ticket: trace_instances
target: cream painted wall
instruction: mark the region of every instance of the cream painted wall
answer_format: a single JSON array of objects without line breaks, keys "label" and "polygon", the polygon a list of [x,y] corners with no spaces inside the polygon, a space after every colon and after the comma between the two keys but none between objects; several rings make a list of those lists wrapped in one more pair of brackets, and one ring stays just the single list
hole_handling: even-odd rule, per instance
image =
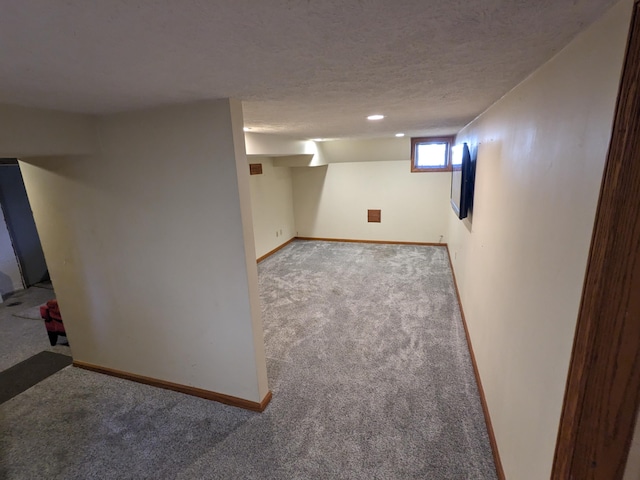
[{"label": "cream painted wall", "polygon": [[353,162],[390,161],[397,160],[410,160],[411,156],[411,139],[408,137],[397,138],[379,138],[338,140],[318,142],[316,145],[321,156],[332,163]]},{"label": "cream painted wall", "polygon": [[479,143],[474,213],[471,224],[460,222],[449,212],[449,245],[463,305],[500,453],[507,479],[540,480],[550,476],[556,438],[600,184],[609,141],[632,4],[632,0],[624,0],[579,36],[562,51],[458,134],[458,140]]},{"label": "cream painted wall", "polygon": [[[337,163],[319,167],[293,169],[293,192],[295,223],[298,236],[366,240],[381,240],[423,242],[446,242],[448,228],[450,173],[411,173],[409,160],[347,163]],[[367,209],[381,209],[381,223],[367,223]]]},{"label": "cream painted wall", "polygon": [[6,221],[2,210],[0,207],[0,304],[3,300],[3,296],[24,288],[20,269],[6,224]]},{"label": "cream painted wall", "polygon": [[3,104],[0,108],[0,157],[8,158],[63,154],[70,155],[86,155],[97,151],[97,145],[95,131],[95,117],[84,115],[47,110],[35,109]]},{"label": "cream painted wall", "polygon": [[101,117],[97,122],[101,153],[95,156],[38,158],[21,161],[21,167],[50,271],[66,324],[75,360],[226,394],[258,402],[267,394],[266,370],[260,321],[248,182],[242,130],[242,114],[239,102],[223,100]]},{"label": "cream painted wall", "polygon": [[638,422],[636,417],[636,423],[628,458],[624,473],[623,480],[640,480],[640,422]]},{"label": "cream painted wall", "polygon": [[[243,128],[243,112],[241,103],[236,100],[228,100],[231,124],[231,134],[235,159],[236,178],[238,185],[239,203],[241,218],[245,269],[247,276],[247,283],[253,352],[246,352],[245,360],[253,360],[253,367],[257,376],[258,398],[261,402],[269,392],[266,365],[266,358],[258,281],[258,272],[255,257],[255,246],[253,226],[253,218],[251,210],[251,198],[245,139]],[[231,369],[226,371],[225,375],[231,379],[233,375],[233,364]]]},{"label": "cream painted wall", "polygon": [[273,167],[273,159],[266,157],[255,157],[250,160],[251,163],[261,163],[263,168],[263,175],[250,175],[251,203],[253,215],[253,224],[255,239],[256,258],[260,257],[281,245],[295,236],[295,225],[293,207],[292,175],[290,167]]},{"label": "cream painted wall", "polygon": [[[28,157],[36,155],[53,155],[60,154],[85,155],[97,152],[96,119],[92,116],[0,104],[0,158]],[[24,288],[18,264],[6,226],[4,216],[0,212],[0,295]]]},{"label": "cream painted wall", "polygon": [[294,139],[283,136],[260,133],[249,132],[245,132],[244,137],[246,152],[247,155],[251,156],[255,155],[260,156],[290,155],[312,154],[316,153],[316,148],[314,142],[307,140],[302,140]]}]

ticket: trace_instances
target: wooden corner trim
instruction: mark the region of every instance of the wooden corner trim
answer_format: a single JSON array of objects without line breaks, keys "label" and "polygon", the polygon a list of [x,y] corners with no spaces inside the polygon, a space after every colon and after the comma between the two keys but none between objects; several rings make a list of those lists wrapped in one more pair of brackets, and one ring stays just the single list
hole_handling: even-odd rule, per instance
[{"label": "wooden corner trim", "polygon": [[288,245],[289,244],[296,239],[296,237],[292,237],[292,238],[282,244],[264,255],[258,258],[256,262],[259,263]]},{"label": "wooden corner trim", "polygon": [[431,246],[446,247],[447,243],[419,242],[391,241],[383,240],[370,240],[348,239],[331,238],[311,237],[295,237],[296,240],[313,241],[338,242],[351,243],[385,244],[394,245],[408,245],[427,246]]},{"label": "wooden corner trim", "polygon": [[503,467],[501,461],[488,407],[472,345],[460,295],[449,249],[447,243],[446,247],[455,290],[466,338],[478,389],[492,452],[498,480],[504,480],[506,479]]},{"label": "wooden corner trim", "polygon": [[640,287],[640,151],[640,123],[637,112],[640,108],[638,81],[640,74],[640,4],[636,0],[632,13],[611,132],[609,147],[604,167],[577,319],[562,408],[551,475],[552,480],[579,479],[595,479],[618,480],[632,476],[625,474],[640,406],[640,305],[637,298]]},{"label": "wooden corner trim", "polygon": [[[452,172],[451,155],[452,157],[451,149],[455,142],[455,136],[440,136],[436,137],[411,137],[411,173],[438,172]],[[447,143],[446,160],[446,165],[442,167],[420,167],[416,166],[416,149],[417,145],[423,143]]]},{"label": "wooden corner trim", "polygon": [[73,366],[87,370],[120,378],[131,381],[178,392],[210,400],[248,410],[259,412],[263,412],[271,400],[272,396],[272,392],[268,391],[263,400],[259,403],[236,397],[198,388],[175,383],[117,370],[88,363],[74,360]]}]

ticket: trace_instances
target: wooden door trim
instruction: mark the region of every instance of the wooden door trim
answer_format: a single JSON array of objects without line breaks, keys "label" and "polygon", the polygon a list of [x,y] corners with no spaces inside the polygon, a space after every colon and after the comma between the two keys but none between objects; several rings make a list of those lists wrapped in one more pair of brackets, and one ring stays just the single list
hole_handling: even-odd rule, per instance
[{"label": "wooden door trim", "polygon": [[605,166],[573,348],[552,471],[552,480],[588,479],[619,480],[623,477],[640,401],[640,15],[637,0],[634,4],[630,31],[620,85],[609,151]]}]

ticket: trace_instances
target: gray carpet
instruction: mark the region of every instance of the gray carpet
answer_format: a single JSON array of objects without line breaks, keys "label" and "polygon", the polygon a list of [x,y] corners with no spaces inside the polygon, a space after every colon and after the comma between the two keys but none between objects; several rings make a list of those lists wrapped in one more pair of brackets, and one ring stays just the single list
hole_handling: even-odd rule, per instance
[{"label": "gray carpet", "polygon": [[43,320],[40,314],[40,307],[39,305],[22,310],[13,314],[14,317],[22,318],[32,320],[40,321],[42,322]]},{"label": "gray carpet", "polygon": [[[59,337],[59,344],[51,348],[43,319],[25,318],[28,312],[33,312],[37,309],[39,318],[39,305],[45,304],[47,300],[55,298],[55,292],[42,288],[32,287],[13,294],[0,306],[0,372],[18,363],[25,360],[42,351],[46,350],[64,354],[71,355],[70,346],[60,345],[67,342],[65,337]],[[8,306],[13,303],[18,305]]]},{"label": "gray carpet", "polygon": [[61,371],[0,406],[0,478],[15,479],[138,479],[142,478],[275,479],[495,479],[495,470],[444,248],[296,241],[260,264],[259,275],[270,385],[275,396],[264,414],[255,413],[70,367]]}]

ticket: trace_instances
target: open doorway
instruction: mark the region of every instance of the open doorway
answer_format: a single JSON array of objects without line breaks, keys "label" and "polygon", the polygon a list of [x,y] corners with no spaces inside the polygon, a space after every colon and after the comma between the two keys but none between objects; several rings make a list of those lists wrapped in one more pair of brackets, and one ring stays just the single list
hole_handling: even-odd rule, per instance
[{"label": "open doorway", "polygon": [[[3,332],[3,338],[0,344],[0,375],[8,376],[7,370],[45,351],[70,356],[70,351],[61,322],[55,322],[50,318],[44,319],[42,307],[46,307],[44,311],[47,315],[53,306],[57,306],[54,289],[51,283],[47,266],[19,165],[17,159],[0,159],[0,292],[2,300],[0,304],[0,326]],[[38,367],[49,368],[48,358],[45,354],[43,361],[36,361]],[[18,369],[18,377],[26,372]],[[4,378],[3,389],[8,384]],[[61,318],[57,309],[54,313]]]},{"label": "open doorway", "polygon": [[[12,248],[16,258],[24,289],[50,280],[48,270],[23,180],[17,160],[4,160],[0,167],[0,204],[11,243],[11,246],[5,244],[4,248],[8,250]],[[11,292],[2,291],[3,296]]]}]

